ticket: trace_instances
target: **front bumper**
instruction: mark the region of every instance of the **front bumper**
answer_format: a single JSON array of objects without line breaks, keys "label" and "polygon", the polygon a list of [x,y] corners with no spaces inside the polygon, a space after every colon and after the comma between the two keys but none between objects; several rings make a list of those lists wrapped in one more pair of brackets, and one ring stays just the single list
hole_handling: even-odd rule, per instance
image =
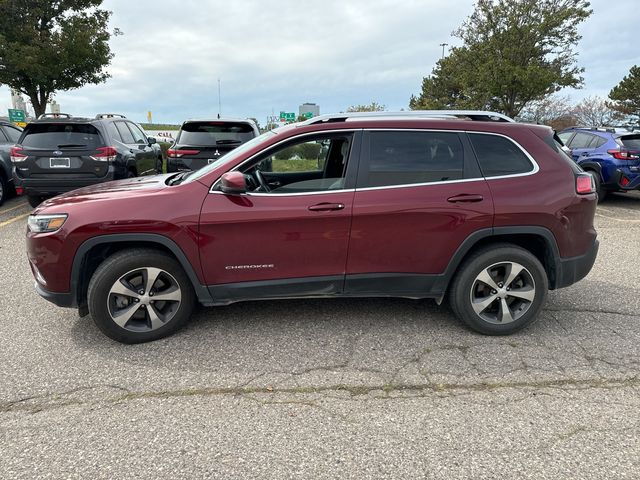
[{"label": "front bumper", "polygon": [[54,304],[60,307],[77,307],[76,297],[71,293],[65,292],[67,293],[52,292],[44,288],[37,282],[35,282],[35,289],[38,294],[45,299]]},{"label": "front bumper", "polygon": [[556,277],[555,288],[562,288],[567,287],[583,279],[591,270],[595,262],[599,248],[599,241],[596,239],[590,249],[584,254],[580,256],[565,259],[561,258],[558,263],[556,273]]}]

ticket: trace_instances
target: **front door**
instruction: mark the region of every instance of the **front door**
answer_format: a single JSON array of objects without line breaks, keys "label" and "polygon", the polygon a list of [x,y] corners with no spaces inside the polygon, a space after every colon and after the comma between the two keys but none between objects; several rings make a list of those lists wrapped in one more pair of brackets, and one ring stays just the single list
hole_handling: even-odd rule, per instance
[{"label": "front door", "polygon": [[391,295],[417,297],[437,296],[439,285],[436,277],[444,272],[455,251],[472,232],[493,226],[493,202],[487,182],[481,175],[465,134],[455,132],[374,130],[364,133],[353,211],[353,216],[345,290],[349,295]]},{"label": "front door", "polygon": [[359,135],[352,131],[300,137],[276,146],[236,169],[245,174],[248,191],[244,194],[223,194],[216,183],[205,200],[201,213],[200,224],[201,261],[206,281],[216,302],[221,303],[242,298],[270,298],[303,295],[331,295],[342,291],[345,271],[355,180],[355,161],[357,157]]}]

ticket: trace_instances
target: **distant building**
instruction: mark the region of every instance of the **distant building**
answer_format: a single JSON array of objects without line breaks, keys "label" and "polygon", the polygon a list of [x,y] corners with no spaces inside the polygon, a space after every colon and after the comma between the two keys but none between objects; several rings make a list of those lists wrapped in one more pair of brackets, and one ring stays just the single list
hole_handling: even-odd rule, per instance
[{"label": "distant building", "polygon": [[60,113],[60,104],[59,104],[54,100],[52,100],[50,104],[50,112],[53,113]]},{"label": "distant building", "polygon": [[313,117],[321,115],[320,114],[320,106],[314,103],[305,103],[299,106],[299,116],[309,116]]},{"label": "distant building", "polygon": [[26,104],[20,92],[13,90],[11,90],[11,95],[12,105],[14,109],[22,110],[26,112],[27,111]]}]

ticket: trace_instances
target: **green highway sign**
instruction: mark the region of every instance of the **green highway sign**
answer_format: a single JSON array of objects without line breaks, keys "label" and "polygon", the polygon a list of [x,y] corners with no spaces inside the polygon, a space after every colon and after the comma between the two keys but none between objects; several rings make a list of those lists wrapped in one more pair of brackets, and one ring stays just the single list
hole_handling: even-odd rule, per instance
[{"label": "green highway sign", "polygon": [[294,122],[296,120],[296,116],[294,112],[287,112],[281,111],[280,114],[280,121],[290,122]]},{"label": "green highway sign", "polygon": [[9,119],[10,122],[25,122],[26,118],[25,112],[23,110],[15,109],[8,109]]},{"label": "green highway sign", "polygon": [[311,112],[306,112],[301,115],[308,119],[311,119],[313,117],[313,113]]}]

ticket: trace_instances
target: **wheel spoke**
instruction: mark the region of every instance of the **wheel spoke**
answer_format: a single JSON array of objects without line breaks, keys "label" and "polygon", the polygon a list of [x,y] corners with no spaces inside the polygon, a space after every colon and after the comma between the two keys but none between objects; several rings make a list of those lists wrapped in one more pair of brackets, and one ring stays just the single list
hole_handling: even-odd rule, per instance
[{"label": "wheel spoke", "polygon": [[508,296],[515,297],[532,302],[535,297],[535,288],[531,286],[527,286],[517,289],[512,289],[508,292]]},{"label": "wheel spoke", "polygon": [[491,276],[489,272],[489,269],[485,269],[477,276],[477,280],[487,285],[494,290],[498,290],[498,287],[496,283]]},{"label": "wheel spoke", "polygon": [[161,269],[151,267],[145,268],[146,274],[146,279],[145,292],[150,292],[154,284],[157,280],[162,271]]},{"label": "wheel spoke", "polygon": [[154,330],[164,325],[164,323],[160,318],[157,313],[153,305],[149,305],[146,309],[149,319],[151,323],[151,329]]},{"label": "wheel spoke", "polygon": [[116,324],[123,328],[124,328],[127,323],[133,316],[139,308],[140,304],[134,303],[129,306],[113,314],[112,317]]},{"label": "wheel spoke", "polygon": [[111,289],[109,294],[114,294],[126,296],[131,297],[139,298],[138,292],[130,287],[124,284],[121,279],[114,284]]},{"label": "wheel spoke", "polygon": [[181,292],[180,288],[176,286],[173,286],[168,289],[158,293],[154,293],[153,300],[156,301],[170,301],[179,302],[181,299]]},{"label": "wheel spoke", "polygon": [[492,295],[479,299],[473,299],[472,306],[475,312],[479,315],[483,312],[494,302],[498,295]]},{"label": "wheel spoke", "polygon": [[507,303],[506,299],[502,298],[500,302],[501,317],[500,318],[501,323],[509,323],[514,321],[514,319],[512,315],[508,304]]},{"label": "wheel spoke", "polygon": [[515,279],[525,269],[522,265],[515,263],[509,262],[506,268],[504,286],[509,287]]}]

